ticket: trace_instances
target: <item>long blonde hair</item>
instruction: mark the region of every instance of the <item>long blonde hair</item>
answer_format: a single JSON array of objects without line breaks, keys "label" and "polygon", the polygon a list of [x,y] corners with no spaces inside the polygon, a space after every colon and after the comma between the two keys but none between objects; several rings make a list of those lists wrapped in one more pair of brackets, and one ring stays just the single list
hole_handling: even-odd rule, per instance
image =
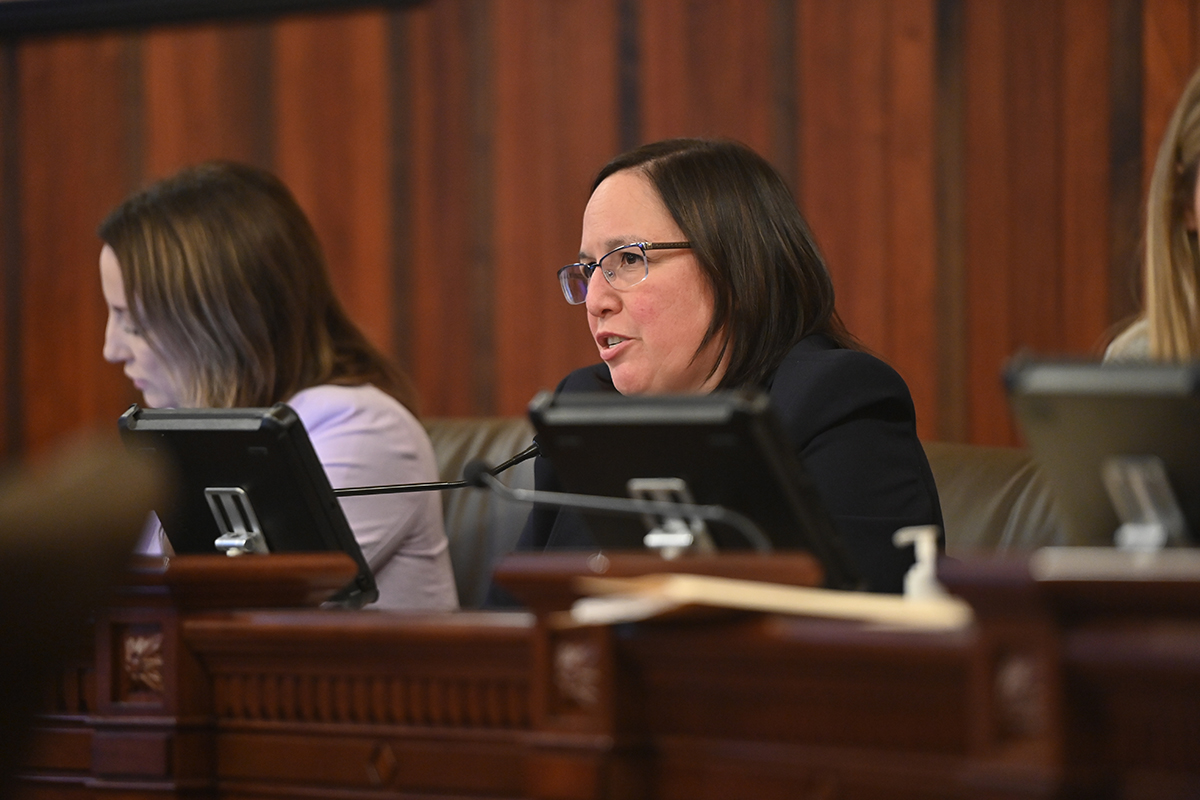
[{"label": "long blonde hair", "polygon": [[347,385],[374,384],[414,411],[414,394],[406,378],[381,355],[350,320],[335,297],[316,234],[291,193],[273,174],[248,166],[226,162],[210,162],[183,171],[130,196],[99,225],[98,235],[112,248],[120,265],[130,315],[153,349],[170,364],[180,378],[186,404],[197,407],[256,407],[286,400],[300,390],[326,383]]},{"label": "long blonde hair", "polygon": [[1200,357],[1200,310],[1197,305],[1200,282],[1200,253],[1196,236],[1195,199],[1197,171],[1200,160],[1200,73],[1199,69],[1192,76],[1174,110],[1158,152],[1149,188],[1146,219],[1144,275],[1145,311],[1148,332],[1150,357],[1157,360],[1176,361]]}]

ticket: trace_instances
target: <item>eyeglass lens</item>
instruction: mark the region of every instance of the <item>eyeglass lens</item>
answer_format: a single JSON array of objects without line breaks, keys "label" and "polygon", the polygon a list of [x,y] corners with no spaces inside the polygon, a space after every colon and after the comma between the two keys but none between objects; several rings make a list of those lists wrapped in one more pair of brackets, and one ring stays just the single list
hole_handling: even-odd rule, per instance
[{"label": "eyeglass lens", "polygon": [[[603,276],[614,288],[621,289],[632,287],[646,278],[648,271],[646,256],[644,251],[639,245],[630,245],[610,252],[601,258],[598,264]],[[588,283],[594,268],[589,265],[574,264],[562,269],[559,274],[561,286],[568,301],[578,305],[586,300]]]},{"label": "eyeglass lens", "polygon": [[583,265],[573,264],[562,269],[559,273],[560,284],[568,303],[575,304],[583,303],[586,299],[588,280],[585,274]]}]

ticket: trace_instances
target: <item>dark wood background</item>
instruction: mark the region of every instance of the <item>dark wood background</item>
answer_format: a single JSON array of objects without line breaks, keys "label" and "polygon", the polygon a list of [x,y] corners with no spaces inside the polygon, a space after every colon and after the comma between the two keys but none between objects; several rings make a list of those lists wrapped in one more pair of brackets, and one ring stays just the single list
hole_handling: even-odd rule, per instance
[{"label": "dark wood background", "polygon": [[129,191],[182,166],[217,156],[274,168],[295,191],[323,238],[340,295],[368,334],[415,375],[425,415],[519,414],[536,391],[595,358],[582,310],[563,303],[553,273],[576,254],[588,180],[610,156],[637,143],[680,134],[737,137],[764,153],[788,176],[830,262],[844,319],[866,344],[900,370],[913,390],[923,437],[989,443],[1017,442],[1000,383],[1003,364],[1013,353],[1097,354],[1112,326],[1135,310],[1141,188],[1164,122],[1200,51],[1199,0],[431,0],[415,7],[360,9],[255,20],[9,38],[0,47],[0,271],[3,277],[0,452],[14,459],[80,427],[109,427],[136,395],[117,368],[100,359],[105,314],[97,274],[96,222]]}]

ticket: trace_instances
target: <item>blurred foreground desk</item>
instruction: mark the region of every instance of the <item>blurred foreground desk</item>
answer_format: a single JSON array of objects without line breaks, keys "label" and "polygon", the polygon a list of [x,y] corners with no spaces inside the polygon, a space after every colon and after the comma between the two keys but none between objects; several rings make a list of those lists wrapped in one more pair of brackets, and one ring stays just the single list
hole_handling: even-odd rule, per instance
[{"label": "blurred foreground desk", "polygon": [[[1200,794],[1200,573],[1080,576],[1026,562],[957,564],[944,577],[977,611],[974,626],[939,633],[872,629],[859,624],[746,613],[719,613],[599,628],[555,627],[552,612],[572,600],[571,576],[589,570],[584,556],[513,557],[503,567],[504,581],[539,612],[424,615],[303,609],[350,577],[352,563],[335,556],[182,559],[142,564],[114,604],[96,618],[94,656],[55,682],[17,789],[21,798],[469,798],[875,798],[1194,797]],[[803,562],[722,558],[705,569],[741,577],[808,580]],[[646,563],[613,557],[609,574],[644,571]]]}]

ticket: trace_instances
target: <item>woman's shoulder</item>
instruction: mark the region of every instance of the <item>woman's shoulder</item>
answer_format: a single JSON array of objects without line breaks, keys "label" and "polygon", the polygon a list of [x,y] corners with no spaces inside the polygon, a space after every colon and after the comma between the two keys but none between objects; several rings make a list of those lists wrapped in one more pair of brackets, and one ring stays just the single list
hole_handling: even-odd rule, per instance
[{"label": "woman's shoulder", "polygon": [[794,419],[818,427],[827,426],[839,420],[858,415],[911,419],[915,416],[911,395],[903,378],[886,362],[866,352],[836,347],[821,337],[815,341],[804,340],[791,350],[774,374],[769,391],[773,405],[785,420]]},{"label": "woman's shoulder", "polygon": [[1103,359],[1106,362],[1133,361],[1150,361],[1149,342],[1149,331],[1148,320],[1144,317],[1140,317],[1114,338],[1106,349]]},{"label": "woman's shoulder", "polygon": [[557,386],[555,392],[616,392],[607,364],[602,362],[578,369],[568,374]]},{"label": "woman's shoulder", "polygon": [[777,369],[773,379],[773,386],[783,382],[797,381],[807,384],[819,382],[827,389],[833,388],[830,383],[896,389],[903,388],[907,394],[907,387],[899,373],[883,360],[867,352],[839,347],[825,336],[808,336],[794,346]]},{"label": "woman's shoulder", "polygon": [[371,384],[351,385],[322,384],[302,390],[287,401],[310,432],[331,427],[346,426],[361,427],[373,429],[421,427],[414,415],[395,398]]}]

